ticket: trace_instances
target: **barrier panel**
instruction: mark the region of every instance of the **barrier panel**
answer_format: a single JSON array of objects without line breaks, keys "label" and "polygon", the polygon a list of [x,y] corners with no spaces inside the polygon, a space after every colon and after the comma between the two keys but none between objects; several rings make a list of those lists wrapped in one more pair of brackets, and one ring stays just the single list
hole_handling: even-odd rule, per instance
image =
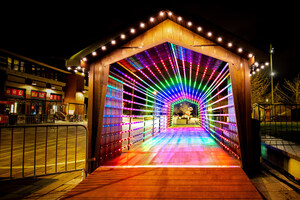
[{"label": "barrier panel", "polygon": [[37,125],[15,126],[10,126],[0,127],[0,177],[12,179],[30,177],[53,174],[80,170],[85,171],[86,167],[86,145],[87,127],[80,124],[66,124],[52,125]]}]

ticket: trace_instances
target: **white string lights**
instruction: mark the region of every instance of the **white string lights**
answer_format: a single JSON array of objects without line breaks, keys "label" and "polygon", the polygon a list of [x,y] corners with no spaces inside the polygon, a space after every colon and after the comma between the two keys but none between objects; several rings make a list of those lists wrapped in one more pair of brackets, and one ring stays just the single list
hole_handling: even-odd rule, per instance
[{"label": "white string lights", "polygon": [[[76,73],[74,74],[78,73],[83,76],[87,75],[88,73],[86,69],[80,66],[76,66],[70,67],[71,66],[67,67],[67,70]],[[96,56],[95,52],[91,53],[95,56]]]},{"label": "white string lights", "polygon": [[[150,28],[166,19],[169,19],[184,26],[189,29],[196,33],[201,34],[202,37],[206,37],[210,40],[215,41],[219,45],[237,54],[249,59],[255,56],[253,55],[255,54],[246,52],[243,48],[235,45],[231,42],[226,40],[220,36],[216,36],[213,32],[208,30],[204,31],[203,27],[196,25],[190,20],[185,21],[181,16],[177,16],[172,12],[168,10],[163,10],[158,13],[156,17],[153,16],[149,18],[149,23],[144,22],[140,22],[136,28],[132,27],[128,29],[127,33],[122,33],[119,37],[114,39],[87,55],[80,60],[87,62],[91,56],[91,58],[99,55],[101,51],[109,50],[110,47],[116,46],[117,43],[123,41],[123,42],[131,37],[137,33],[146,30],[147,26]],[[251,69],[253,65],[249,68]]]},{"label": "white string lights", "polygon": [[254,75],[262,69],[263,69],[268,66],[269,66],[269,62],[259,63],[260,62],[257,62],[253,63],[250,67],[250,72],[249,76],[252,77],[250,76]]}]

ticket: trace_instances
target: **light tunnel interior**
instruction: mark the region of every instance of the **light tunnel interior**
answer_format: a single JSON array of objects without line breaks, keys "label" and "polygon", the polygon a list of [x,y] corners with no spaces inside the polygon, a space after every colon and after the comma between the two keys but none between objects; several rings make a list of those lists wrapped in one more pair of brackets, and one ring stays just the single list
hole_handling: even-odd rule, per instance
[{"label": "light tunnel interior", "polygon": [[[110,65],[110,69],[106,94],[100,152],[102,160],[114,157],[124,151],[128,150],[133,145],[137,145],[158,134],[170,127],[178,125],[178,121],[174,123],[176,118],[180,121],[179,125],[198,127],[202,127],[214,139],[229,152],[240,160],[240,152],[233,98],[228,63],[174,44],[166,42],[124,59]],[[197,109],[197,112],[190,112],[174,113],[174,107],[182,102],[186,102],[193,110]],[[193,126],[189,121],[194,117]]]}]

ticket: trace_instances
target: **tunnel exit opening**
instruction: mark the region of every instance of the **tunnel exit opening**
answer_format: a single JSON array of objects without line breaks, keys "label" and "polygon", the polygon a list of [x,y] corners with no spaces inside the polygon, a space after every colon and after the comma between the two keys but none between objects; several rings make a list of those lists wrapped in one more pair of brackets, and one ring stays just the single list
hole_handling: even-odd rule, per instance
[{"label": "tunnel exit opening", "polygon": [[194,126],[198,125],[200,128],[200,122],[199,107],[198,103],[188,99],[183,99],[172,103],[171,108],[171,112],[169,116],[170,118],[171,116],[170,122],[171,122],[170,126],[189,126],[193,125]]}]

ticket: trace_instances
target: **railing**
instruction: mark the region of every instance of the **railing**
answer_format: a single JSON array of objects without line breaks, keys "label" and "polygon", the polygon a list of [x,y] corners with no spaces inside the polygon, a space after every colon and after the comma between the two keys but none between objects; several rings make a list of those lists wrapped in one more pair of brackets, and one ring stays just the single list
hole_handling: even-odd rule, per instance
[{"label": "railing", "polygon": [[64,124],[56,125],[36,125],[10,126],[0,127],[0,177],[12,179],[44,175],[81,170],[85,172],[86,166],[86,145],[87,127],[80,124]]},{"label": "railing", "polygon": [[298,104],[257,104],[252,111],[252,118],[256,119],[260,121],[260,132],[262,141],[279,139],[294,142],[300,144],[300,105]]},{"label": "railing", "polygon": [[3,115],[1,116],[5,116],[8,118],[7,122],[3,123],[0,123],[0,126],[17,125],[36,124],[44,124],[55,123],[60,121],[75,122],[86,122],[87,120],[87,116],[86,114],[82,115],[67,115],[63,120],[58,118],[57,116],[53,114],[51,115],[39,115],[41,114],[35,115],[21,115],[14,114],[10,115]]}]

